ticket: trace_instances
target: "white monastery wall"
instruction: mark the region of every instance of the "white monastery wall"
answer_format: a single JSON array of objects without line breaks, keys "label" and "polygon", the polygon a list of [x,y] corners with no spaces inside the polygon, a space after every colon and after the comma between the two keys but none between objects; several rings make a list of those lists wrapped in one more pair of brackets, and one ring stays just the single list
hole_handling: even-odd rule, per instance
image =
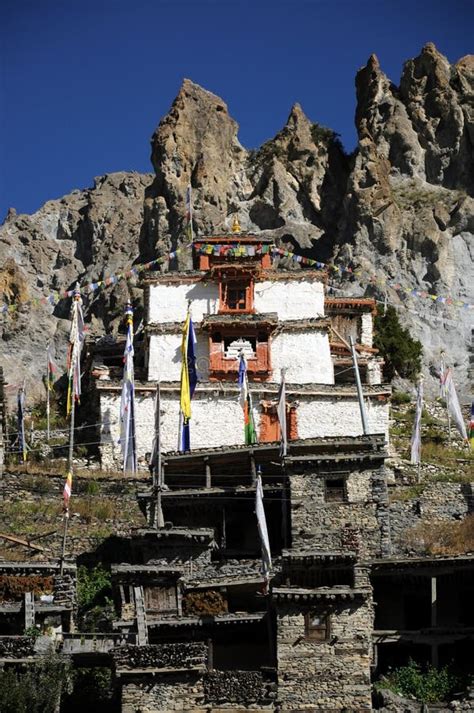
[{"label": "white monastery wall", "polygon": [[373,346],[373,315],[370,313],[363,313],[361,316],[361,326],[360,343],[366,346],[371,347]]},{"label": "white monastery wall", "polygon": [[300,384],[307,383],[334,384],[334,371],[327,332],[313,330],[302,332],[280,332],[271,340],[272,382],[279,382],[281,378],[280,370],[286,367],[286,379],[288,383]]},{"label": "white monastery wall", "polygon": [[[181,369],[181,349],[182,333],[173,333],[171,334],[154,334],[150,335],[148,362],[148,380],[152,381],[156,380],[165,381],[180,381]],[[209,355],[208,334],[196,333],[196,364],[200,380],[207,380],[209,372]]]},{"label": "white monastery wall", "polygon": [[[148,323],[153,324],[184,321],[189,299],[192,303],[192,317],[195,322],[200,322],[205,314],[217,314],[219,306],[219,291],[217,283],[211,281],[186,284],[153,284],[149,286],[149,298]],[[321,282],[287,280],[289,281],[266,281],[255,283],[254,306],[257,313],[277,312],[281,321],[314,318],[324,316],[324,290]]]},{"label": "white monastery wall", "polygon": [[318,281],[299,281],[295,280],[279,281],[263,281],[255,284],[254,305],[257,313],[277,312],[281,321],[315,318],[324,316],[324,293],[323,284]]},{"label": "white monastery wall", "polygon": [[[271,339],[272,382],[279,382],[281,378],[280,368],[286,368],[286,382],[334,384],[334,373],[327,333],[320,331],[308,331],[302,332],[281,332]],[[181,372],[181,333],[152,334],[149,341],[148,380],[179,381]],[[209,346],[207,333],[196,331],[196,350],[197,368],[200,380],[207,380],[209,375]]]},{"label": "white monastery wall", "polygon": [[219,291],[218,284],[214,282],[203,283],[203,282],[187,284],[155,284],[149,286],[149,298],[148,323],[153,324],[175,322],[184,322],[188,306],[188,300],[192,300],[192,317],[194,322],[200,322],[204,315],[217,313],[219,304]]},{"label": "white monastery wall", "polygon": [[[223,395],[217,384],[214,392],[200,392],[198,387],[192,402],[191,445],[192,449],[244,444],[244,431],[243,412],[236,394]],[[362,428],[357,398],[327,398],[320,396],[300,395],[297,400],[298,438],[305,438],[331,436],[340,437],[362,435]],[[100,393],[102,428],[101,440],[104,465],[109,467],[114,460],[117,466],[122,462],[119,440],[120,436],[119,412],[120,408],[120,391]],[[143,459],[146,453],[151,451],[154,426],[154,392],[136,393],[136,436],[138,457]],[[179,393],[161,393],[161,435],[163,452],[176,451],[178,444],[179,408]],[[371,433],[385,433],[388,440],[388,403],[371,400],[367,410]],[[260,426],[260,408],[258,395],[254,393],[253,398],[255,424],[258,434]],[[296,399],[289,395],[288,402],[295,403]]]},{"label": "white monastery wall", "polygon": [[[363,434],[360,412],[357,398],[328,398],[314,397],[307,400],[300,399],[297,410],[298,436],[303,439],[315,437],[336,436],[358,436]],[[376,434],[384,433],[388,442],[389,420],[389,406],[388,401],[381,401],[365,398],[369,429],[370,433]]]}]

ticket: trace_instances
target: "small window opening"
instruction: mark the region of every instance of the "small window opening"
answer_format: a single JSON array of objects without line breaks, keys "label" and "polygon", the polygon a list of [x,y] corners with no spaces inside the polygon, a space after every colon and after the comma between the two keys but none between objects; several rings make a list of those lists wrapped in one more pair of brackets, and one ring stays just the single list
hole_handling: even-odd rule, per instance
[{"label": "small window opening", "polygon": [[329,640],[330,632],[330,616],[326,613],[310,613],[305,614],[305,637],[310,640],[317,642],[325,642]]},{"label": "small window opening", "polygon": [[346,500],[345,483],[344,478],[330,478],[325,480],[325,502],[343,502]]}]

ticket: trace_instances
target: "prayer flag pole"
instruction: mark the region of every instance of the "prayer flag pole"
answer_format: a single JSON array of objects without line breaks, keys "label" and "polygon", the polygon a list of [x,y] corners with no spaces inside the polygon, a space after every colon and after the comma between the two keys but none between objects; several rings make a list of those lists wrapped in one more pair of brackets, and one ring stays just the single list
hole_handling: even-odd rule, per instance
[{"label": "prayer flag pole", "polygon": [[363,393],[358,364],[357,355],[353,338],[354,337],[350,336],[350,346],[352,354],[353,366],[355,375],[358,398],[363,430],[364,435],[368,435],[369,430],[363,397]]},{"label": "prayer flag pole", "polygon": [[281,371],[281,381],[278,396],[277,413],[280,425],[281,438],[280,451],[280,456],[284,458],[287,454],[287,429],[286,406],[286,384],[285,377],[286,369],[282,368]]},{"label": "prayer flag pole", "polygon": [[47,428],[47,441],[49,444],[50,438],[50,352],[49,354],[50,346],[48,342],[46,353],[46,364],[47,368],[46,375],[46,383],[47,401],[46,406]]},{"label": "prayer flag pole", "polygon": [[127,328],[127,334],[123,360],[124,364],[120,410],[121,431],[120,440],[123,459],[123,472],[130,472],[135,475],[137,468],[135,420],[134,377],[133,314],[133,310],[131,302],[127,302],[125,309],[125,313]]},{"label": "prayer flag pole", "polygon": [[73,463],[74,435],[76,402],[81,392],[80,357],[83,341],[83,326],[82,303],[79,287],[77,283],[74,292],[72,310],[72,322],[70,338],[69,373],[68,401],[67,405],[70,417],[70,423],[69,444],[66,480],[63,493],[64,501],[64,527],[60,563],[60,576],[63,576],[65,554],[69,520],[69,504],[72,491]]}]

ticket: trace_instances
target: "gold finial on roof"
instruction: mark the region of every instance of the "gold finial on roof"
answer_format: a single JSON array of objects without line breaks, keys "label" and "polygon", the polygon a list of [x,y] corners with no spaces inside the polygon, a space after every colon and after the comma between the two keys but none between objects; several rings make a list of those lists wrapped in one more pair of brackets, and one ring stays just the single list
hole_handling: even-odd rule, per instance
[{"label": "gold finial on roof", "polygon": [[241,227],[238,219],[237,216],[234,219],[232,226],[232,233],[240,233],[241,231]]}]

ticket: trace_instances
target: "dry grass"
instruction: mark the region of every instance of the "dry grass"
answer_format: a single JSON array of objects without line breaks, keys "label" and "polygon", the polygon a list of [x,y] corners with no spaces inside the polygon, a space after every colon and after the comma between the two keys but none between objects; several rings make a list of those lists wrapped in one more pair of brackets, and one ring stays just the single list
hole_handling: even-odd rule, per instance
[{"label": "dry grass", "polygon": [[78,513],[83,520],[88,523],[97,520],[101,522],[113,519],[113,520],[120,519],[122,512],[122,508],[119,503],[107,498],[96,498],[92,499],[87,497],[83,498],[77,496],[71,503],[72,513]]},{"label": "dry grass", "polygon": [[418,550],[430,555],[456,555],[470,553],[474,552],[474,515],[468,515],[463,521],[432,521],[429,523],[423,523],[416,526],[407,531],[406,536],[406,542]]}]

